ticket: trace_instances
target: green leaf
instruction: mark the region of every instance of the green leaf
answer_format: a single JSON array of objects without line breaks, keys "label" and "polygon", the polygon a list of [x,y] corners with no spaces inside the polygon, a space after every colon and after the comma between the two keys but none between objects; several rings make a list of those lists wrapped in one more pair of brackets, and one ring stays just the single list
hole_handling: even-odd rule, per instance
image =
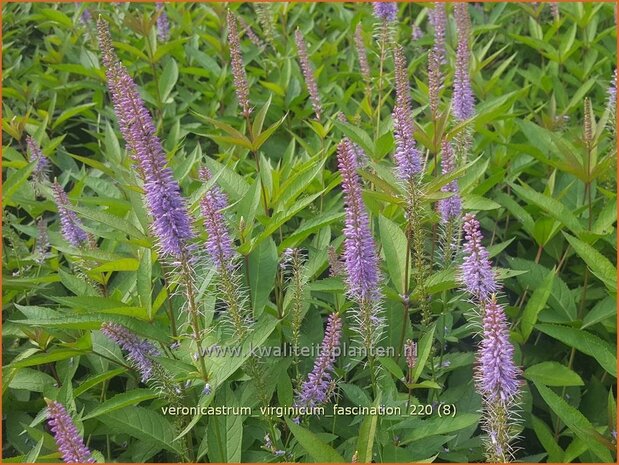
[{"label": "green leaf", "polygon": [[416,423],[412,432],[401,442],[405,444],[422,439],[433,436],[461,430],[469,427],[479,422],[480,415],[473,413],[458,413],[453,417],[440,417],[437,415],[427,420]]},{"label": "green leaf", "polygon": [[133,258],[123,258],[121,259],[115,260],[101,265],[92,269],[91,272],[99,272],[122,271],[136,271],[139,266],[139,261]]},{"label": "green leaf", "polygon": [[533,328],[536,324],[539,312],[545,307],[551,292],[555,274],[554,270],[548,274],[540,285],[533,293],[528,301],[523,313],[521,324],[521,330],[523,337],[523,342],[527,340],[531,333]]},{"label": "green leaf", "polygon": [[532,414],[531,418],[531,422],[534,430],[540,442],[548,454],[548,462],[551,463],[561,462],[564,454],[563,450],[556,442],[553,434],[548,425]]},{"label": "green leaf", "polygon": [[412,377],[412,381],[415,382],[418,380],[424,368],[430,354],[432,346],[435,329],[435,325],[432,325],[431,329],[426,331],[422,337],[418,344],[418,359],[416,364],[413,370]]},{"label": "green leaf", "polygon": [[524,373],[525,378],[529,379],[537,383],[541,383],[547,386],[581,386],[585,384],[579,375],[567,367],[557,362],[547,361],[549,362],[542,362],[526,369]]},{"label": "green leaf", "polygon": [[616,293],[617,291],[617,268],[611,263],[609,259],[604,256],[590,245],[574,237],[564,233],[565,237],[576,252],[585,262],[595,276],[603,282],[610,291]]},{"label": "green leaf", "polygon": [[534,383],[540,394],[546,403],[568,428],[582,440],[586,443],[589,449],[603,462],[613,462],[611,454],[602,444],[605,440],[595,429],[586,417],[580,412],[562,399],[549,388],[540,383]]},{"label": "green leaf", "polygon": [[180,454],[179,445],[174,443],[175,433],[173,426],[167,419],[160,414],[142,407],[130,406],[109,412],[98,417],[111,431],[117,434],[127,434],[141,441],[147,441],[155,443],[159,448],[169,450]]},{"label": "green leaf", "polygon": [[278,258],[276,245],[271,237],[259,244],[257,248],[250,255],[248,261],[248,268],[247,272],[250,280],[251,298],[251,303],[255,318],[258,318],[262,313],[272,289],[278,266]]},{"label": "green leaf", "polygon": [[159,91],[162,103],[166,103],[170,94],[174,87],[177,81],[179,73],[177,64],[173,57],[169,57],[165,65],[162,73],[159,80]]},{"label": "green leaf", "polygon": [[61,113],[61,114],[55,121],[52,125],[52,129],[56,129],[59,126],[64,122],[72,117],[84,112],[96,104],[92,102],[73,107],[66,110]]},{"label": "green leaf", "polygon": [[123,367],[124,368],[118,368],[92,377],[80,383],[74,390],[74,396],[77,397],[90,389],[95,386],[109,379],[127,372],[127,369]]},{"label": "green leaf", "polygon": [[526,185],[519,186],[514,184],[510,184],[515,193],[528,203],[536,205],[549,215],[554,218],[577,235],[583,232],[583,228],[578,220],[570,210],[569,208],[559,201],[553,198],[537,192]]},{"label": "green leaf", "polygon": [[546,334],[592,357],[610,374],[616,378],[617,376],[617,360],[613,346],[594,335],[586,331],[564,326],[545,324],[537,324],[535,328]]},{"label": "green leaf", "polygon": [[[367,415],[364,419],[360,427],[358,440],[357,442],[358,462],[361,463],[371,463],[373,460],[373,448],[377,427],[378,415]],[[373,405],[374,407],[378,407],[380,405],[381,397],[381,393],[379,392]]]},{"label": "green leaf", "polygon": [[299,443],[310,455],[315,462],[330,463],[342,463],[346,461],[338,452],[329,445],[325,443],[316,435],[307,429],[296,424],[286,417],[286,422],[291,432]]},{"label": "green leaf", "polygon": [[406,270],[406,258],[409,254],[406,236],[398,225],[382,215],[379,215],[379,232],[389,274],[399,294],[403,294],[406,286],[404,277],[409,276]]},{"label": "green leaf", "polygon": [[82,420],[86,420],[124,408],[128,406],[136,405],[144,401],[159,397],[160,395],[148,389],[135,389],[130,391],[118,394],[94,408],[91,412],[82,418]]}]

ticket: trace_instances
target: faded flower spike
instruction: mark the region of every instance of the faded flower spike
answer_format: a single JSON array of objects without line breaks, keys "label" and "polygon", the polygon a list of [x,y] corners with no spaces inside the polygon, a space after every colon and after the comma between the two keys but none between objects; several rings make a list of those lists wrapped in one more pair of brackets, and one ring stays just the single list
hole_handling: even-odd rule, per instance
[{"label": "faded flower spike", "polygon": [[414,129],[412,111],[412,105],[406,60],[402,46],[397,46],[394,51],[396,89],[396,101],[392,116],[393,120],[396,149],[394,156],[397,169],[398,177],[404,181],[409,182],[413,180],[415,176],[421,172],[421,158],[416,146],[413,135]]},{"label": "faded flower spike", "polygon": [[296,406],[313,407],[326,403],[328,400],[332,384],[332,374],[335,362],[339,353],[339,346],[341,335],[342,325],[342,321],[338,314],[334,313],[329,316],[327,326],[321,347],[319,356],[315,360],[314,367],[307,379],[303,384],[297,396]]},{"label": "faded flower spike", "polygon": [[95,463],[92,453],[86,446],[71,417],[63,405],[56,401],[51,401],[46,399],[48,405],[47,409],[49,426],[52,432],[62,458],[65,463]]},{"label": "faded flower spike", "polygon": [[157,3],[156,7],[157,17],[157,33],[158,37],[161,42],[166,42],[169,37],[169,20],[167,15],[165,11],[165,7],[163,3]]},{"label": "faded flower spike", "polygon": [[377,18],[383,21],[388,22],[392,22],[396,20],[397,16],[398,9],[397,2],[373,2],[374,13]]},{"label": "faded flower spike", "polygon": [[68,243],[75,247],[83,246],[89,242],[89,236],[83,229],[83,225],[75,212],[69,209],[71,204],[64,190],[58,183],[54,182],[52,185],[52,190],[54,198],[60,218],[61,228],[62,235]]},{"label": "faded flower spike", "polygon": [[29,160],[36,163],[32,172],[32,180],[38,183],[43,183],[47,178],[50,168],[50,160],[45,156],[36,142],[31,136],[27,136],[26,141],[27,146],[30,153],[30,157]]},{"label": "faded flower spike", "polygon": [[489,259],[489,254],[481,242],[483,237],[480,231],[480,226],[478,221],[474,215],[468,214],[464,217],[463,229],[465,234],[464,253],[464,259],[461,268],[461,274],[460,278],[467,291],[475,297],[478,301],[483,302],[487,300],[491,294],[496,293],[499,287],[496,281],[494,272]]},{"label": "faded flower spike", "polygon": [[359,60],[360,70],[364,81],[369,84],[371,79],[370,72],[370,68],[368,63],[367,52],[363,39],[362,33],[362,29],[361,24],[358,24],[355,31],[355,44]]},{"label": "faded flower spike", "polygon": [[303,35],[298,28],[295,32],[295,38],[297,49],[298,57],[312,105],[317,119],[320,120],[322,112],[322,107],[319,93],[313,68],[309,60],[307,48]]},{"label": "faded flower spike", "polygon": [[117,57],[113,49],[108,24],[100,18],[97,23],[101,52],[111,97],[122,134],[132,157],[137,164],[144,183],[144,192],[146,204],[153,221],[152,227],[153,233],[157,239],[163,256],[179,259],[184,257],[187,251],[188,242],[193,238],[190,219],[179,186],[167,164],[166,156],[160,141],[156,134],[156,129],[151,116],[146,108],[135,83]]},{"label": "faded flower spike", "polygon": [[118,344],[124,350],[128,353],[127,357],[133,365],[140,373],[142,382],[147,382],[152,378],[154,369],[154,363],[152,357],[161,355],[159,350],[147,340],[139,337],[120,324],[112,323],[102,323],[101,331],[109,338]]},{"label": "faded flower spike", "polygon": [[249,96],[249,88],[241,51],[237,25],[237,21],[231,10],[228,10],[227,15],[228,35],[228,39],[230,51],[231,63],[234,85],[236,90],[238,102],[242,109],[242,115],[246,118],[250,116],[252,110],[250,105]]},{"label": "faded flower spike", "polygon": [[[442,187],[440,191],[453,194],[448,198],[439,200],[438,205],[438,210],[441,216],[441,222],[446,223],[452,220],[459,218],[462,210],[462,202],[459,193],[458,181],[454,179]],[[450,142],[446,140],[443,140],[442,147],[442,155],[441,164],[442,174],[446,175],[452,172],[455,167],[454,153]]]}]

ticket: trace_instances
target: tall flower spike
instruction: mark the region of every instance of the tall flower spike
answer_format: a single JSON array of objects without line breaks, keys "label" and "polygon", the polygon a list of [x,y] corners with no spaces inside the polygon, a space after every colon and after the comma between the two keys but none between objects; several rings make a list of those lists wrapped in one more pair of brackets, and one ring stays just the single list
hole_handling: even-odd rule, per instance
[{"label": "tall flower spike", "polygon": [[64,190],[58,183],[54,182],[52,185],[52,191],[60,219],[61,229],[62,235],[68,243],[75,247],[81,247],[89,242],[89,236],[83,229],[83,225],[75,212],[69,209],[71,204]]},{"label": "tall flower spike", "polygon": [[474,99],[471,85],[469,72],[470,60],[469,37],[470,33],[470,19],[468,13],[468,3],[458,3],[454,6],[458,33],[458,42],[456,54],[456,61],[453,86],[452,111],[457,121],[464,121],[470,118],[474,115]]},{"label": "tall flower spike", "polygon": [[233,79],[239,104],[242,109],[242,116],[249,117],[251,110],[249,99],[249,90],[246,73],[243,62],[236,19],[231,10],[228,10],[227,15],[228,35]]},{"label": "tall flower spike", "polygon": [[309,60],[308,51],[302,32],[298,28],[295,32],[295,38],[300,65],[304,76],[305,82],[315,114],[317,119],[320,120],[322,112],[322,107],[319,93],[313,68]]},{"label": "tall flower spike", "polygon": [[375,16],[379,19],[386,22],[394,22],[397,18],[398,7],[397,2],[373,2],[373,7]]},{"label": "tall flower spike", "polygon": [[440,59],[436,49],[432,48],[428,54],[428,82],[429,104],[433,120],[439,119],[438,118],[439,94],[443,84],[442,81],[442,77],[440,67]]},{"label": "tall flower spike", "polygon": [[[223,211],[228,205],[225,195],[218,186],[213,185],[204,195],[200,203],[205,228],[208,235],[206,246],[207,252],[210,258],[215,265],[218,271],[234,268],[233,259],[235,255],[233,244],[226,222]],[[206,168],[200,169],[200,180],[206,183],[211,179],[211,172]]]},{"label": "tall flower spike", "polygon": [[369,217],[363,203],[361,186],[357,172],[357,154],[349,139],[345,139],[339,144],[337,153],[339,169],[342,177],[342,185],[345,201],[344,253],[347,275],[347,284],[349,296],[354,300],[358,302],[363,300],[376,301],[380,300],[378,257],[373,237],[371,233]]},{"label": "tall flower spike", "polygon": [[[223,211],[227,206],[227,199],[218,186],[213,185],[204,195],[200,203],[204,224],[208,237],[206,244],[206,250],[218,273],[218,283],[217,287],[219,296],[226,306],[224,317],[228,319],[238,339],[242,339],[246,334],[248,330],[253,323],[253,319],[246,305],[246,299],[236,268],[236,255],[231,237]],[[211,178],[211,174],[207,168],[201,168],[200,177],[203,182],[208,182]]]},{"label": "tall flower spike", "polygon": [[122,325],[108,322],[102,324],[101,329],[102,333],[115,342],[124,350],[128,353],[127,358],[140,373],[142,382],[147,382],[152,378],[154,369],[154,363],[151,357],[160,355],[159,351],[155,346],[145,339],[140,338]]},{"label": "tall flower spike", "polygon": [[332,384],[332,374],[335,362],[339,353],[339,346],[342,328],[342,322],[338,314],[334,313],[329,316],[327,326],[319,354],[315,361],[313,369],[308,376],[307,380],[303,383],[297,395],[296,405],[310,408],[327,403]]},{"label": "tall flower spike", "polygon": [[370,75],[370,68],[368,62],[367,53],[362,34],[362,29],[361,24],[358,24],[355,31],[355,44],[359,60],[360,70],[364,81],[365,81],[368,86],[371,80]]},{"label": "tall flower spike", "polygon": [[37,263],[42,263],[46,258],[50,248],[48,231],[47,228],[47,223],[45,219],[41,217],[36,223],[38,232],[38,235],[36,241],[35,254]]},{"label": "tall flower spike", "polygon": [[30,156],[29,160],[36,163],[32,172],[32,179],[38,183],[43,183],[47,178],[50,168],[50,161],[42,152],[39,146],[31,136],[27,136],[26,141],[27,146],[30,153]]},{"label": "tall flower spike", "polygon": [[47,400],[48,405],[47,409],[48,419],[48,424],[52,432],[62,458],[65,463],[96,463],[91,452],[86,446],[71,417],[63,405],[56,401]]},{"label": "tall flower spike", "polygon": [[[439,200],[438,205],[438,210],[441,216],[441,222],[446,223],[452,220],[459,218],[461,214],[462,202],[459,193],[458,181],[454,179],[442,187],[440,191],[453,194],[448,198]],[[442,145],[442,155],[441,164],[442,174],[446,175],[452,172],[455,167],[454,153],[450,142],[446,140],[443,140]]]},{"label": "tall flower spike", "polygon": [[607,90],[608,99],[607,104],[611,112],[616,111],[617,99],[617,68],[615,68],[612,79],[609,84],[608,91]]},{"label": "tall flower spike", "polygon": [[169,38],[169,20],[167,15],[165,11],[165,7],[163,3],[157,3],[156,7],[157,17],[157,33],[158,37],[161,42],[167,42]]},{"label": "tall flower spike", "polygon": [[465,234],[464,255],[460,278],[467,291],[475,297],[478,301],[483,302],[487,300],[491,294],[496,293],[499,288],[495,278],[495,274],[492,268],[488,252],[482,244],[482,236],[479,223],[474,215],[468,214],[464,218],[463,230]]},{"label": "tall flower spike", "polygon": [[429,14],[429,19],[434,31],[434,40],[433,49],[440,64],[446,62],[445,43],[447,23],[447,17],[445,3],[441,2],[435,2],[434,7]]},{"label": "tall flower spike", "polygon": [[416,175],[420,173],[421,169],[421,159],[413,135],[414,129],[412,111],[412,105],[406,60],[402,46],[396,46],[394,50],[396,90],[396,101],[392,116],[394,127],[394,135],[396,146],[396,150],[394,156],[397,169],[398,177],[407,182],[412,181]]},{"label": "tall flower spike", "polygon": [[145,201],[150,215],[153,219],[152,230],[159,244],[162,256],[181,259],[187,251],[188,242],[193,238],[190,218],[178,183],[174,178],[171,170],[167,165],[167,159],[160,141],[156,134],[156,129],[151,116],[146,108],[135,83],[124,66],[119,60],[114,51],[108,26],[104,20],[99,19],[97,23],[102,60],[105,70],[111,97],[122,134],[127,144],[128,150],[137,165],[144,184]]},{"label": "tall flower spike", "polygon": [[246,35],[255,46],[259,48],[263,48],[267,46],[256,34],[250,25],[239,15],[237,18]]},{"label": "tall flower spike", "polygon": [[508,322],[503,307],[496,302],[494,293],[484,305],[482,339],[479,350],[477,373],[478,390],[487,400],[492,402],[497,401],[506,404],[515,398],[519,391],[519,383],[518,378],[520,371],[515,365],[513,359],[514,348],[509,341],[509,333]]}]

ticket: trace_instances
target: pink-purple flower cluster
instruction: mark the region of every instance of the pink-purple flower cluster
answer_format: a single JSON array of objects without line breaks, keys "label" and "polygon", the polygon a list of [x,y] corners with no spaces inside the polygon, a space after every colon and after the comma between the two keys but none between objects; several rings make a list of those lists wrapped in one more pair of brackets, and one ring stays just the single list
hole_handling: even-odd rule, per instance
[{"label": "pink-purple flower cluster", "polygon": [[82,223],[75,212],[70,209],[71,204],[66,193],[58,183],[54,182],[52,185],[52,191],[60,219],[61,231],[64,238],[68,243],[75,247],[81,247],[89,242],[89,235],[84,231]]},{"label": "pink-purple flower cluster", "polygon": [[151,343],[147,340],[139,337],[120,324],[108,322],[101,324],[101,332],[120,346],[124,350],[128,353],[127,358],[141,375],[141,381],[146,382],[152,378],[154,369],[154,364],[152,357],[160,355],[160,351]]},{"label": "pink-purple flower cluster", "polygon": [[413,136],[414,130],[414,126],[412,112],[412,104],[406,59],[402,46],[396,46],[394,50],[395,73],[396,87],[396,100],[392,115],[394,128],[394,135],[396,148],[394,156],[398,177],[404,181],[408,182],[412,181],[421,170],[421,158],[419,153]]},{"label": "pink-purple flower cluster", "polygon": [[[228,205],[228,203],[225,195],[217,185],[213,185],[205,193],[200,202],[201,210],[205,229],[208,235],[206,242],[206,250],[211,260],[219,271],[226,269],[231,270],[234,266],[233,258],[235,254],[233,244],[223,211]],[[206,168],[200,169],[200,178],[205,183],[211,179],[211,172]]]},{"label": "pink-purple flower cluster", "polygon": [[341,337],[342,327],[342,320],[336,312],[329,316],[327,325],[319,354],[315,361],[313,369],[309,374],[307,379],[302,385],[297,395],[295,404],[300,407],[306,407],[311,408],[326,403],[332,390],[332,374],[335,362],[339,353],[339,345]]},{"label": "pink-purple flower cluster", "polygon": [[62,458],[65,463],[95,463],[92,453],[84,443],[84,441],[71,417],[63,405],[56,401],[52,401],[48,400],[47,415],[48,413],[48,424],[52,432]]},{"label": "pink-purple flower cluster", "polygon": [[149,212],[153,219],[152,230],[157,239],[163,256],[179,259],[186,253],[189,241],[194,237],[191,227],[191,221],[178,183],[173,177],[172,171],[167,165],[167,159],[160,141],[156,134],[155,125],[139,93],[137,86],[124,66],[119,60],[114,51],[108,26],[104,20],[99,19],[97,24],[99,35],[99,43],[111,98],[122,134],[132,157],[136,162],[144,184],[145,201]]},{"label": "pink-purple flower cluster", "polygon": [[[438,210],[441,216],[441,222],[445,223],[459,218],[461,214],[462,202],[459,193],[458,181],[454,179],[441,188],[442,192],[453,194],[449,197],[438,201]],[[450,142],[446,140],[443,140],[442,145],[442,153],[441,164],[442,174],[446,175],[452,172],[455,167],[454,153]]]}]

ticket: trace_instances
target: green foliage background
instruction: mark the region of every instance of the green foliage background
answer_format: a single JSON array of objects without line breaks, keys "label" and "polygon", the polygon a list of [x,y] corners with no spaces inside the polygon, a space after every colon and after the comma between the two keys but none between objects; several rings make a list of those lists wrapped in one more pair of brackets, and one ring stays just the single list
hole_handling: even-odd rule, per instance
[{"label": "green foliage background", "polygon": [[[242,47],[255,113],[265,116],[247,139],[234,94],[225,28],[226,4],[166,3],[172,33],[167,43],[156,40],[154,4],[3,3],[3,455],[6,461],[57,461],[59,456],[44,423],[44,396],[67,404],[99,461],[176,461],[180,452],[175,420],[160,413],[166,402],[136,380],[117,347],[97,331],[102,321],[117,321],[164,346],[171,344],[167,306],[179,312],[184,300],[166,287],[133,168],[120,137],[101,70],[94,23],[80,20],[85,7],[109,20],[117,49],[154,116],[172,168],[195,217],[200,243],[205,237],[196,206],[204,187],[198,180],[197,168],[208,165],[231,201],[229,216],[249,285],[249,296],[259,321],[254,342],[273,346],[290,338],[289,297],[278,273],[279,257],[288,246],[306,250],[308,279],[302,339],[305,344],[321,342],[324,314],[348,308],[342,278],[328,276],[328,246],[341,250],[343,205],[334,149],[344,135],[363,147],[369,158],[361,173],[366,188],[364,194],[381,251],[388,325],[384,346],[397,346],[402,332],[404,217],[392,168],[393,62],[388,53],[384,69],[385,102],[366,94],[353,41],[355,26],[362,23],[374,81],[378,75],[377,24],[367,3],[278,3],[265,8],[273,21],[273,32],[258,20],[255,3],[230,4],[266,43],[262,49],[243,36]],[[552,18],[548,4],[487,3],[470,6],[473,28],[471,76],[478,112],[468,124],[475,138],[471,157],[459,180],[465,209],[478,213],[494,263],[500,270],[516,357],[524,373],[518,460],[610,462],[615,458],[616,320],[616,135],[606,93],[616,66],[616,28],[612,3],[560,3],[560,18]],[[455,265],[444,269],[437,265],[426,283],[436,324],[421,334],[415,308],[403,331],[419,341],[421,358],[412,403],[453,403],[459,412],[453,419],[425,416],[394,419],[370,417],[314,418],[300,425],[277,418],[270,425],[259,417],[194,417],[187,434],[194,446],[193,459],[204,461],[350,461],[356,451],[367,461],[483,461],[479,424],[480,400],[471,381],[477,337],[468,302],[458,287]],[[427,4],[401,4],[394,32],[409,61],[418,144],[428,156],[423,200],[428,238],[438,218],[433,208],[446,178],[432,175],[441,137],[453,138],[463,128],[448,122],[435,127],[428,108],[427,49],[433,44]],[[25,141],[32,134],[54,165],[52,174],[66,189],[99,248],[76,251],[61,238],[55,206],[47,186],[36,196]],[[210,360],[216,383],[208,397],[197,383],[191,392],[194,405],[258,405],[257,388],[235,360]],[[337,364],[339,404],[372,405],[366,369],[344,356]],[[292,36],[297,27],[305,34],[327,116],[320,122],[313,119]],[[295,380],[289,360],[265,360],[266,390],[273,405],[291,405]],[[381,404],[405,406],[408,397],[403,360],[381,359]],[[193,380],[191,354],[186,344],[165,365],[180,381]],[[441,94],[441,111],[449,108],[455,48],[455,25],[450,12],[446,85]],[[200,270],[201,298],[207,323],[216,317],[211,272]],[[45,262],[36,262],[37,218],[48,219],[51,250]],[[584,97],[592,100],[594,156],[587,158],[583,137]],[[262,446],[267,433],[289,453],[279,458]],[[425,32],[419,40],[410,39],[413,23]],[[336,123],[340,110],[353,124]],[[311,370],[312,360],[303,360],[301,373]],[[254,152],[260,157],[261,172],[258,180]]]}]

